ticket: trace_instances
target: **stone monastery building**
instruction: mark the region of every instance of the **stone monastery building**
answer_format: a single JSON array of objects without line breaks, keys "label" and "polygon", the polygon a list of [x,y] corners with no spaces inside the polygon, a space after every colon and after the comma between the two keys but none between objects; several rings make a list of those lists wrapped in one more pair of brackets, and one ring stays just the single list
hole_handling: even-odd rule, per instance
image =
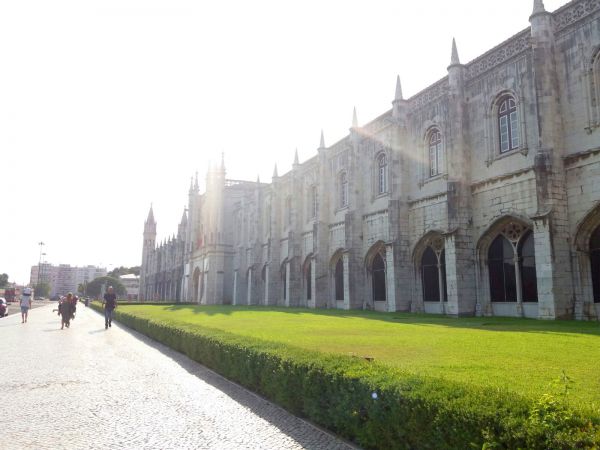
[{"label": "stone monastery building", "polygon": [[392,109],[361,127],[355,113],[349,135],[329,147],[322,136],[316,155],[300,165],[297,155],[291,171],[279,177],[275,168],[272,183],[227,180],[224,163],[208,172],[205,193],[199,193],[197,176],[189,190],[189,204],[175,237],[157,246],[152,207],[145,225],[140,294],[143,300],[163,299],[211,304],[270,305],[440,313],[455,316],[521,316],[545,319],[565,318],[596,319],[600,313],[600,0],[574,0],[552,13],[545,10],[542,0],[535,0],[529,27],[468,64],[461,64],[454,41],[447,76],[410,98],[404,99],[398,77]]}]

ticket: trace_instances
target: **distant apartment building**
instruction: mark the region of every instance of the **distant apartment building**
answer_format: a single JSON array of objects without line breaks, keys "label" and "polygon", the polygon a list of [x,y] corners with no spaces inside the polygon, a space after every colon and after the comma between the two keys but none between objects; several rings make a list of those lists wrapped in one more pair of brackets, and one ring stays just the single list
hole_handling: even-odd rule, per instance
[{"label": "distant apartment building", "polygon": [[67,264],[53,265],[47,263],[38,265],[31,266],[30,279],[30,284],[33,286],[40,282],[47,282],[50,286],[50,296],[64,295],[70,292],[77,293],[78,286],[85,283],[90,282],[96,278],[108,275],[106,269],[91,265],[80,267],[73,267]]},{"label": "distant apartment building", "polygon": [[134,274],[127,274],[119,277],[121,282],[124,286],[126,290],[127,294],[127,300],[132,301],[136,301],[138,300],[140,281],[140,277]]}]

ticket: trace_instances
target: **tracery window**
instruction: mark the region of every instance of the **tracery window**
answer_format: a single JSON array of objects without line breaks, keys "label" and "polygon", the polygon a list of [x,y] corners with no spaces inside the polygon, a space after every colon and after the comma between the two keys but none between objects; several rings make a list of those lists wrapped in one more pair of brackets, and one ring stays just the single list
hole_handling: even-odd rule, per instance
[{"label": "tracery window", "polygon": [[590,259],[592,275],[593,294],[594,302],[596,303],[600,303],[600,226],[598,226],[592,235],[590,242]]},{"label": "tracery window", "polygon": [[429,171],[431,177],[436,176],[443,173],[443,146],[441,132],[436,128],[435,128],[429,132]]},{"label": "tracery window", "polygon": [[445,251],[442,240],[438,239],[426,248],[421,259],[421,272],[423,295],[423,300],[429,302],[438,302],[442,301],[447,302],[446,270],[445,265]]},{"label": "tracery window", "polygon": [[374,258],[372,264],[372,289],[373,301],[386,301],[386,275],[385,264],[381,254],[377,253]]},{"label": "tracery window", "polygon": [[385,153],[381,153],[377,158],[378,178],[378,194],[383,194],[388,192],[388,166],[387,157]]},{"label": "tracery window", "polygon": [[491,302],[538,302],[536,269],[533,233],[520,225],[511,223],[505,227],[501,233],[494,239],[488,250],[488,265]]},{"label": "tracery window", "polygon": [[311,194],[310,197],[310,212],[309,217],[313,218],[313,219],[317,217],[318,211],[318,193],[317,186],[312,185],[310,189]]},{"label": "tracery window", "polygon": [[348,185],[347,174],[346,172],[342,172],[339,177],[339,193],[340,207],[346,207],[348,204]]},{"label": "tracery window", "polygon": [[499,136],[500,152],[503,153],[516,149],[520,147],[520,137],[518,111],[515,100],[512,96],[508,95],[502,98],[501,98],[498,104],[498,118]]}]

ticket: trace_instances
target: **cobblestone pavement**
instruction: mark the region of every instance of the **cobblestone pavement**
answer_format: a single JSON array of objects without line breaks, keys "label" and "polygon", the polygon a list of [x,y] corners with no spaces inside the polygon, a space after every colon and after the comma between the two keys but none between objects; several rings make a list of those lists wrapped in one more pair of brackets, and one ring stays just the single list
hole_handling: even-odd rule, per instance
[{"label": "cobblestone pavement", "polygon": [[59,318],[50,305],[30,311],[28,323],[21,325],[20,316],[13,315],[0,320],[0,341],[4,350],[0,362],[0,449],[282,449],[348,449],[352,447],[246,390],[228,381],[184,356],[115,323],[105,331],[102,315],[80,305],[70,329],[60,330]]}]

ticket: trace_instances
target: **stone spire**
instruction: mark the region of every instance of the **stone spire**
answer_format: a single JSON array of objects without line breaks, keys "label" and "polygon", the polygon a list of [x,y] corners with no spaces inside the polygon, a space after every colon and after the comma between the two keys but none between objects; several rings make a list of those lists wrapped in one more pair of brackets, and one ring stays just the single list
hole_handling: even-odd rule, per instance
[{"label": "stone spire", "polygon": [[183,212],[181,220],[181,224],[187,224],[187,208],[184,206]]},{"label": "stone spire", "polygon": [[321,130],[320,143],[319,148],[324,149],[325,147],[325,143],[323,130]]},{"label": "stone spire", "polygon": [[273,173],[272,178],[276,178],[278,177],[277,164],[275,164]]},{"label": "stone spire", "polygon": [[194,190],[197,191],[199,190],[198,177],[198,171],[195,172],[194,185]]},{"label": "stone spire", "polygon": [[224,152],[221,152],[221,166],[220,170],[224,173],[225,171],[224,154]]},{"label": "stone spire", "polygon": [[356,108],[355,106],[353,110],[352,124],[352,128],[358,128],[358,122]]},{"label": "stone spire", "polygon": [[259,184],[260,184],[260,176],[258,173],[257,176],[256,183]]},{"label": "stone spire", "polygon": [[296,147],[295,152],[293,165],[298,167],[299,163],[298,151]]},{"label": "stone spire", "polygon": [[403,96],[401,84],[400,77],[401,76],[397,75],[396,86],[395,92],[395,96],[394,100],[397,101],[403,100]]},{"label": "stone spire", "polygon": [[155,221],[153,213],[153,209],[152,202],[151,204],[146,222],[148,224],[155,224]]},{"label": "stone spire", "polygon": [[531,17],[541,13],[545,13],[546,11],[544,5],[543,0],[534,0],[533,13],[532,11]]},{"label": "stone spire", "polygon": [[456,42],[455,38],[453,38],[452,43],[452,47],[451,62],[450,66],[460,65],[461,64],[459,59]]}]

